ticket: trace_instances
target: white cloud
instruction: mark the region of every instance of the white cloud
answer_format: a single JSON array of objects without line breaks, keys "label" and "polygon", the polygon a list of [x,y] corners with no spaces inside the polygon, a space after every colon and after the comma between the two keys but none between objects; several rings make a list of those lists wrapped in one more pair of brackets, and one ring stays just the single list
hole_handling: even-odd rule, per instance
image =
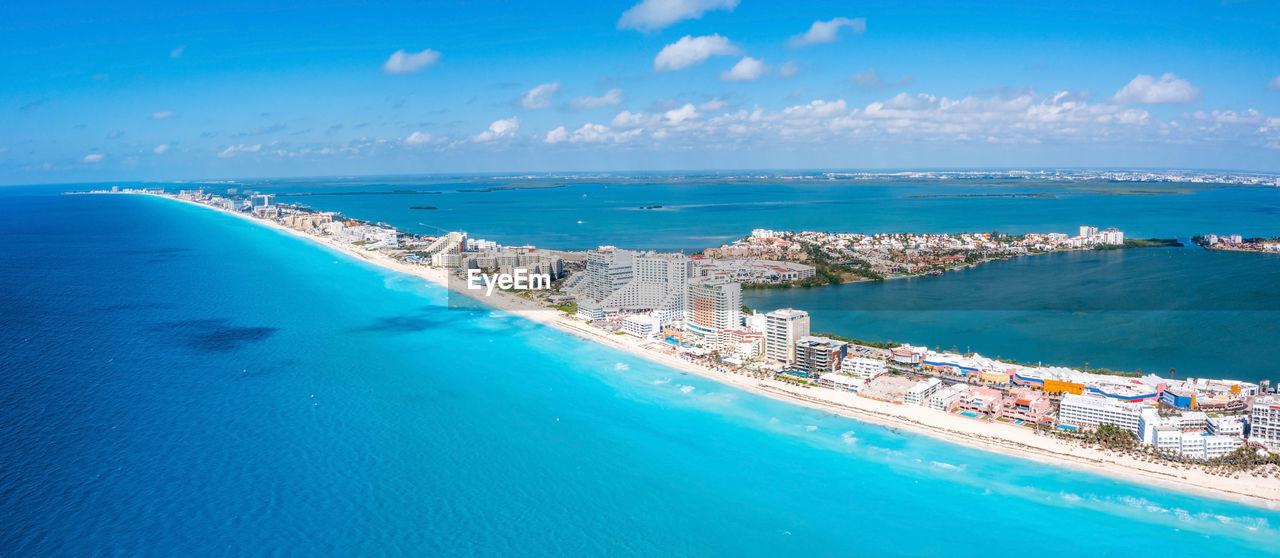
[{"label": "white cloud", "polygon": [[729,103],[722,99],[718,98],[714,98],[697,106],[698,110],[712,112],[721,110],[729,106]]},{"label": "white cloud", "polygon": [[619,132],[601,124],[587,123],[570,134],[563,125],[548,132],[544,142],[551,144],[566,142],[575,143],[623,143],[639,135],[644,130],[636,129]]},{"label": "white cloud", "polygon": [[544,140],[546,143],[553,144],[560,143],[568,139],[568,132],[564,126],[558,126],[558,127],[548,132]]},{"label": "white cloud", "polygon": [[441,58],[441,53],[429,48],[417,53],[410,53],[403,50],[397,50],[384,62],[382,69],[384,73],[395,75],[411,74],[436,63]]},{"label": "white cloud", "polygon": [[591,123],[575,130],[561,126],[546,134],[545,143],[614,144],[648,138],[669,149],[736,149],[752,146],[767,148],[855,142],[894,143],[910,145],[973,143],[1077,145],[1103,145],[1111,143],[1156,142],[1187,144],[1211,142],[1249,144],[1280,150],[1280,119],[1254,110],[1201,112],[1185,115],[1174,121],[1161,120],[1143,108],[1108,102],[1090,103],[1087,92],[1038,93],[1030,89],[959,98],[901,93],[857,107],[841,99],[820,99],[772,111],[757,106],[733,110],[716,98],[700,106],[691,104],[639,112],[620,111],[608,125]]},{"label": "white cloud", "polygon": [[686,35],[676,42],[665,46],[654,59],[654,70],[658,72],[672,70],[679,70],[706,61],[710,56],[725,55],[738,55],[741,51],[726,38],[717,34],[712,35],[695,37]]},{"label": "white cloud", "polygon": [[768,69],[766,65],[759,59],[748,57],[744,57],[729,70],[720,74],[720,79],[727,81],[754,81],[764,74]]},{"label": "white cloud", "polygon": [[175,113],[171,111],[158,111],[160,112],[155,112],[150,116],[154,120],[159,120],[169,118],[175,115]]},{"label": "white cloud", "polygon": [[640,128],[651,124],[658,119],[656,116],[643,113],[633,113],[624,109],[612,119],[611,123],[614,128]]},{"label": "white cloud", "polygon": [[262,144],[255,144],[251,145],[243,144],[229,146],[225,149],[217,154],[217,158],[226,158],[234,156],[240,153],[255,153],[260,151],[262,147]]},{"label": "white cloud", "polygon": [[495,139],[507,137],[514,135],[519,130],[519,118],[514,117],[507,119],[502,119],[495,121],[489,126],[487,130],[473,137],[473,141],[480,142],[487,142]]},{"label": "white cloud", "polygon": [[621,29],[632,28],[647,32],[659,30],[681,20],[700,18],[706,11],[721,10],[731,11],[739,4],[739,0],[644,0],[624,12],[618,22],[617,27]]},{"label": "white cloud", "polygon": [[1270,90],[1276,91],[1280,91],[1280,75],[1278,75],[1268,83],[1266,87]]},{"label": "white cloud", "polygon": [[902,94],[858,108],[852,108],[842,99],[818,100],[772,112],[757,107],[703,119],[692,104],[658,114],[622,112],[614,120],[614,129],[644,127],[654,139],[686,147],[724,147],[755,140],[764,144],[820,142],[835,139],[874,138],[878,141],[895,139],[908,142],[931,141],[967,141],[1036,143],[1053,140],[1090,142],[1160,133],[1162,123],[1152,121],[1147,111],[1108,103],[1088,105],[1083,95],[1060,92],[1045,96],[1028,93],[1013,97],[967,97],[955,100],[944,97]]},{"label": "white cloud", "polygon": [[82,161],[85,163],[97,163],[102,161],[106,157],[102,154],[98,153],[92,153],[83,157]]},{"label": "white cloud", "polygon": [[437,141],[437,138],[431,134],[415,131],[413,133],[404,139],[404,143],[411,146],[417,146],[431,143]]},{"label": "white cloud", "polygon": [[791,78],[799,73],[800,69],[797,63],[793,61],[787,61],[778,68],[778,75],[783,78]]},{"label": "white cloud", "polygon": [[549,107],[553,98],[559,93],[560,85],[559,81],[541,84],[525,92],[520,98],[520,104],[524,109],[529,110],[545,109]]},{"label": "white cloud", "polygon": [[170,144],[160,144],[153,148],[153,153],[158,154],[156,155],[163,154],[170,148]]},{"label": "white cloud", "polygon": [[1128,104],[1187,103],[1200,99],[1200,88],[1192,86],[1188,81],[1178,78],[1174,73],[1165,73],[1158,78],[1144,74],[1138,75],[1114,95],[1112,100],[1117,103]]},{"label": "white cloud", "polygon": [[869,90],[876,90],[888,87],[895,87],[909,84],[914,81],[914,77],[905,75],[900,77],[892,82],[885,82],[880,76],[875,68],[871,68],[863,72],[854,75],[849,78],[849,82],[862,89]]},{"label": "white cloud", "polygon": [[666,111],[663,115],[665,122],[669,125],[677,125],[688,120],[696,118],[700,115],[697,110],[692,104],[686,104],[679,108]]},{"label": "white cloud", "polygon": [[621,104],[623,99],[623,90],[615,88],[610,90],[601,96],[582,96],[574,98],[569,105],[572,110],[589,110]]},{"label": "white cloud", "polygon": [[789,44],[792,48],[798,48],[809,45],[835,42],[840,39],[839,32],[842,28],[847,27],[857,34],[864,33],[866,28],[865,18],[853,18],[837,17],[827,21],[814,21],[810,28],[807,32],[790,37]]},{"label": "white cloud", "polygon": [[185,45],[180,45],[170,51],[169,56],[174,59],[179,58],[183,55],[185,49]]}]

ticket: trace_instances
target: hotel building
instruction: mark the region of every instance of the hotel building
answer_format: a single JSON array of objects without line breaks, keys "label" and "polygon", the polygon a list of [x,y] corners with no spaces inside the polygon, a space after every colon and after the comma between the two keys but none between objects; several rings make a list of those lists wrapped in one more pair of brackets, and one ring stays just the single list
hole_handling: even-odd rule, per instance
[{"label": "hotel building", "polygon": [[795,350],[796,368],[812,377],[825,373],[832,373],[840,371],[842,361],[847,353],[847,343],[823,337],[807,336],[797,340]]},{"label": "hotel building", "polygon": [[1063,395],[1060,405],[1059,424],[1081,428],[1094,428],[1106,424],[1117,426],[1141,435],[1140,414],[1145,405],[1120,401],[1108,398],[1068,394]]},{"label": "hotel building", "polygon": [[930,397],[939,391],[943,386],[942,381],[936,378],[929,378],[915,383],[903,396],[904,403],[920,405],[927,405]]},{"label": "hotel building", "polygon": [[1266,447],[1272,450],[1280,449],[1280,396],[1276,395],[1256,397],[1252,402],[1249,426],[1249,441]]},{"label": "hotel building", "polygon": [[728,331],[741,329],[741,288],[739,284],[727,282],[692,282],[687,285],[684,313],[686,331],[703,339],[703,346],[711,350],[719,350],[725,348]]},{"label": "hotel building", "polygon": [[795,346],[796,342],[810,333],[810,319],[808,313],[803,311],[788,308],[773,311],[766,314],[766,322],[765,349],[767,357],[771,360],[790,365],[796,361]]},{"label": "hotel building", "polygon": [[842,373],[864,377],[872,377],[888,372],[887,363],[883,360],[858,356],[847,356],[841,364],[841,369]]}]

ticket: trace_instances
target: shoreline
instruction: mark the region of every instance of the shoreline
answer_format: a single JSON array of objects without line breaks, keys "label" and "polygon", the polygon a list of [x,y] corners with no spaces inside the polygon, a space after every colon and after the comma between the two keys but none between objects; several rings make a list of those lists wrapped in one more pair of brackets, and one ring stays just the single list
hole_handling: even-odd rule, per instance
[{"label": "shoreline", "polygon": [[959,445],[1132,482],[1240,503],[1269,510],[1280,510],[1280,479],[1249,477],[1234,478],[1215,476],[1197,466],[1147,461],[1038,434],[1026,428],[968,418],[913,405],[892,404],[833,390],[800,387],[771,379],[763,379],[711,369],[650,347],[659,343],[593,329],[559,311],[518,296],[499,292],[491,297],[466,289],[466,282],[443,269],[408,264],[376,251],[370,251],[283,226],[276,222],[168,195],[134,192],[120,192],[166,199],[217,211],[315,243],[388,270],[410,275],[476,300],[485,305],[676,370],[690,373],[751,393],[880,426],[901,429]]}]

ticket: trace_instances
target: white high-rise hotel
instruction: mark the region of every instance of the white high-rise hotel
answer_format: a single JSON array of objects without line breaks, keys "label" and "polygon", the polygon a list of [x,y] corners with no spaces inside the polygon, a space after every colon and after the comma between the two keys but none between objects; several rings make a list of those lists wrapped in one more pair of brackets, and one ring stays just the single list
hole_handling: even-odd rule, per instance
[{"label": "white high-rise hotel", "polygon": [[592,319],[597,319],[608,313],[624,312],[633,313],[652,312],[664,325],[683,317],[685,305],[686,285],[694,270],[693,263],[688,257],[678,254],[637,253],[608,246],[603,246],[589,253],[581,279],[569,288],[577,295],[580,312],[593,312]]},{"label": "white high-rise hotel", "polygon": [[633,252],[625,250],[621,250],[611,246],[601,246],[599,249],[589,252],[585,266],[582,283],[582,294],[587,298],[600,303],[631,280]]},{"label": "white high-rise hotel", "polygon": [[810,322],[809,315],[804,311],[787,308],[773,311],[766,314],[765,351],[769,359],[787,364],[793,364],[796,360],[796,342],[810,334]]},{"label": "white high-rise hotel", "polygon": [[1101,397],[1094,397],[1081,395],[1065,394],[1060,402],[1060,424],[1082,428],[1095,428],[1101,425],[1113,425],[1141,435],[1140,418],[1143,405]]}]

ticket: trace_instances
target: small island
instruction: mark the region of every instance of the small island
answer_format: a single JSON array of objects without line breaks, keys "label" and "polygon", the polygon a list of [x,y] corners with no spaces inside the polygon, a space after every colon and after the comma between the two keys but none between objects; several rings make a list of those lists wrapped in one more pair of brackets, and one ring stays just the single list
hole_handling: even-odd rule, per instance
[{"label": "small island", "polygon": [[435,206],[422,206],[416,205],[414,206],[410,206],[411,211],[412,210],[434,210],[439,209]]},{"label": "small island", "polygon": [[1207,249],[1214,250],[1245,252],[1280,254],[1280,237],[1267,238],[1259,237],[1244,237],[1238,234],[1222,235],[1208,234],[1191,237],[1193,243]]}]

